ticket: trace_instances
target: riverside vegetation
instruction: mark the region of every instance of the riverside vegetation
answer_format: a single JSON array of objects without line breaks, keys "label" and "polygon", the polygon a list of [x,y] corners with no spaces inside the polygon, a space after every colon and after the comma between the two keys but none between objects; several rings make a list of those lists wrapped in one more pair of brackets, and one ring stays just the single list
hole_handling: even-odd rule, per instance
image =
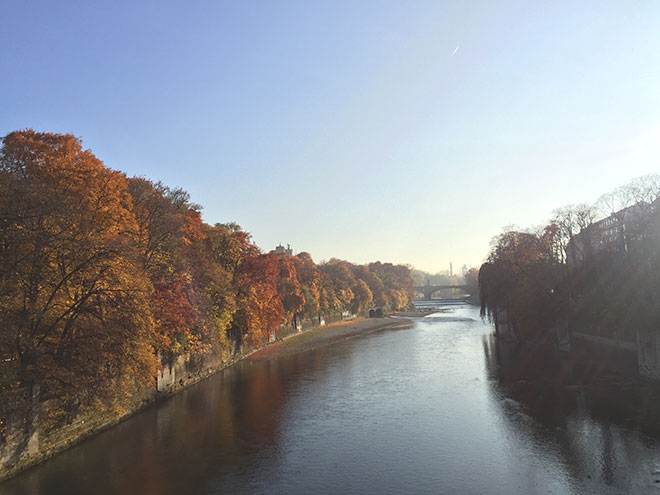
[{"label": "riverside vegetation", "polygon": [[[275,338],[282,325],[342,312],[361,313],[373,305],[404,310],[412,300],[415,291],[408,266],[377,262],[359,266],[336,258],[317,265],[307,252],[293,256],[260,251],[248,234],[235,223],[208,225],[201,220],[200,210],[185,191],[106,168],[75,136],[27,131],[12,132],[3,138],[0,159],[0,397],[8,397],[19,391],[49,403],[46,417],[39,417],[40,427],[52,428],[65,424],[84,411],[111,411],[121,414],[133,395],[154,384],[161,363],[185,354],[213,353],[228,359],[245,346],[255,348]],[[6,411],[0,406],[0,448],[6,440]],[[26,419],[25,430],[38,427]],[[34,401],[24,401],[25,407],[35,407]],[[25,409],[24,419],[34,415]]]},{"label": "riverside vegetation", "polygon": [[556,327],[624,341],[635,341],[638,333],[655,336],[660,329],[660,175],[652,174],[637,179],[601,197],[595,205],[570,206],[557,210],[548,225],[523,231],[511,228],[494,239],[491,251],[479,274],[482,315],[497,320],[499,315],[504,315],[517,340],[545,341]]}]

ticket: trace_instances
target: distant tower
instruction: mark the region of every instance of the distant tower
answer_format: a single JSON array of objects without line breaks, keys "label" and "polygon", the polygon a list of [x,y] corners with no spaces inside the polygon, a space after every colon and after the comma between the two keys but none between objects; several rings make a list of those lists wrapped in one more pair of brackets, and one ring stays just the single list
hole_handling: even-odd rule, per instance
[{"label": "distant tower", "polygon": [[289,256],[292,256],[293,252],[289,244],[287,244],[286,254]]},{"label": "distant tower", "polygon": [[465,277],[468,271],[468,267],[464,264],[461,271],[462,272],[462,276]]},{"label": "distant tower", "polygon": [[450,276],[453,276],[453,265],[451,261],[450,262]]}]

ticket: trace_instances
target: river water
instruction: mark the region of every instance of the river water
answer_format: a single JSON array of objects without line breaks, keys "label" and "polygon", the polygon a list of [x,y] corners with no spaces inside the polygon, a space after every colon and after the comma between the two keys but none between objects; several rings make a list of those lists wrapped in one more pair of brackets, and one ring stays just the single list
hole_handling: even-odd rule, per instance
[{"label": "river water", "polygon": [[247,360],[208,379],[1,485],[0,494],[193,494],[284,493],[321,494],[338,493],[557,494],[660,493],[660,439],[657,410],[634,391],[620,396],[598,384],[587,386],[553,386],[537,369],[538,356],[530,356],[493,338],[491,326],[480,319],[476,307],[450,306],[440,313],[417,319],[412,329],[377,332],[297,355],[257,362]]}]

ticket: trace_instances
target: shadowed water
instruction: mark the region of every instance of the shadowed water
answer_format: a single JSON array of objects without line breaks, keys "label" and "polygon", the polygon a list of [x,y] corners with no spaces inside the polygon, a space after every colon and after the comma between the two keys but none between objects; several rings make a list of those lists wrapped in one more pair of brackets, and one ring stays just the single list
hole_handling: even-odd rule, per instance
[{"label": "shadowed water", "polygon": [[246,361],[207,380],[1,485],[0,494],[80,494],[359,493],[434,493],[499,494],[558,493],[660,493],[660,446],[656,411],[636,388],[615,396],[607,385],[554,385],[521,350],[498,343],[474,307],[465,306],[417,320],[412,329],[379,332],[306,353],[262,362]]}]

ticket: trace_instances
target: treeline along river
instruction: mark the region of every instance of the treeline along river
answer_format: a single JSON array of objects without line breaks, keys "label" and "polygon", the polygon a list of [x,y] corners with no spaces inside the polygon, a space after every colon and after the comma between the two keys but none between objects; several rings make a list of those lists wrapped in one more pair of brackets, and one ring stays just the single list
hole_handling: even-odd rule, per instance
[{"label": "treeline along river", "polygon": [[286,334],[352,314],[362,314],[377,307],[395,311],[407,308],[415,295],[409,266],[378,262],[360,265],[333,258],[317,265],[306,251],[295,255],[281,246],[264,253],[236,223],[208,224],[185,191],[109,169],[73,136],[24,130],[0,138],[0,479],[7,477],[151,402],[192,380]]},{"label": "treeline along river", "polygon": [[262,361],[243,361],[22,474],[0,485],[0,494],[84,494],[347,493],[463,493],[488,494],[571,493],[647,493],[660,487],[660,437],[654,401],[630,387],[615,394],[597,379],[578,384],[556,385],[542,374],[534,355],[526,356],[524,349],[495,339],[492,327],[480,319],[478,309],[470,306],[448,306],[438,313],[416,320],[411,329],[376,332],[309,352]]}]

